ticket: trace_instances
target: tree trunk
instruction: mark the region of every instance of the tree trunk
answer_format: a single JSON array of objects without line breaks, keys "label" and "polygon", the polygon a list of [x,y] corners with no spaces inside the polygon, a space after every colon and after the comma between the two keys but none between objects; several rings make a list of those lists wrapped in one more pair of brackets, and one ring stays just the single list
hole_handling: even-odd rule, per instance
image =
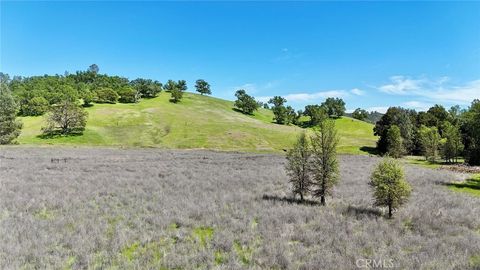
[{"label": "tree trunk", "polygon": [[325,203],[325,197],[323,194],[321,197],[321,205],[323,205],[324,207]]},{"label": "tree trunk", "polygon": [[389,210],[389,214],[388,212],[389,218],[392,218],[392,209],[391,205],[388,206]]},{"label": "tree trunk", "polygon": [[301,198],[300,199],[302,203],[304,200],[303,194],[304,193],[300,192],[300,196]]}]

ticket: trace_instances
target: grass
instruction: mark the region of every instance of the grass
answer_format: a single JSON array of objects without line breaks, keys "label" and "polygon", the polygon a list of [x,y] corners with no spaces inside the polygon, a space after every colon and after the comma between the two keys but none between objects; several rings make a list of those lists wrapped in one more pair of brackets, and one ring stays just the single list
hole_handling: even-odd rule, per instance
[{"label": "grass", "polygon": [[455,191],[467,193],[475,196],[479,196],[480,198],[480,174],[473,174],[472,177],[462,182],[449,183],[448,186],[450,189]]},{"label": "grass", "polygon": [[[475,196],[462,196],[440,185],[456,176],[454,172],[428,169],[417,166],[405,166],[405,177],[414,189],[408,202],[395,212],[393,219],[385,218],[385,211],[373,205],[369,184],[371,172],[380,159],[363,155],[339,155],[340,178],[325,206],[311,203],[300,203],[292,198],[291,188],[284,170],[285,157],[281,155],[225,152],[146,149],[118,149],[95,147],[6,147],[1,149],[0,158],[1,184],[0,196],[0,269],[275,269],[357,269],[356,259],[393,260],[395,269],[478,269],[480,238],[480,198]],[[52,162],[52,158],[65,159],[67,162]],[[318,199],[307,196],[307,200],[318,203]]]},{"label": "grass", "polygon": [[[205,149],[239,151],[268,152],[280,152],[284,149],[290,148],[301,128],[294,126],[279,125],[272,123],[273,113],[269,110],[261,108],[251,116],[242,114],[233,110],[233,102],[216,98],[189,93],[185,93],[184,97],[180,103],[174,104],[169,102],[170,94],[163,91],[156,99],[144,99],[138,104],[97,104],[86,109],[89,114],[87,125],[83,135],[79,136],[67,136],[45,139],[39,137],[43,123],[43,117],[22,117],[24,127],[18,140],[20,144],[35,145],[107,146],[122,147],[152,147],[176,149]],[[366,153],[365,149],[374,147],[376,138],[373,134],[373,125],[368,123],[345,117],[336,120],[339,134],[341,138],[339,149],[340,153]]]}]

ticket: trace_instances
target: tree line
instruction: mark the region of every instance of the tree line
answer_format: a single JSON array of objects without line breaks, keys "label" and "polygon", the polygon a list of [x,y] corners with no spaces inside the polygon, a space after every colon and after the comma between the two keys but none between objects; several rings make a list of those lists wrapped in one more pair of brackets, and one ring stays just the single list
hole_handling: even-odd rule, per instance
[{"label": "tree line", "polygon": [[[83,108],[91,106],[95,103],[136,103],[142,98],[154,98],[163,90],[171,94],[170,102],[178,103],[187,89],[187,84],[185,80],[169,80],[164,84],[155,80],[140,78],[132,80],[118,76],[111,76],[99,73],[99,67],[94,63],[85,71],[78,71],[74,74],[69,74],[49,76],[50,75],[26,77],[16,76],[12,78],[7,74],[0,73],[0,100],[2,107],[0,121],[0,144],[6,144],[13,143],[20,133],[22,125],[15,117],[20,116],[36,116],[45,115],[46,123],[42,128],[43,136],[63,135],[77,133],[82,133],[85,128],[87,119],[87,113]],[[202,95],[211,95],[210,84],[202,79],[198,79],[195,84],[196,91]]]},{"label": "tree line", "polygon": [[[306,105],[303,111],[301,110],[295,111],[291,106],[286,105],[287,101],[284,97],[279,96],[275,96],[269,99],[268,103],[264,103],[255,100],[255,98],[247,94],[245,90],[241,89],[235,92],[236,99],[234,105],[236,108],[245,114],[252,114],[261,107],[272,110],[274,115],[272,120],[277,124],[286,125],[292,124],[307,127],[311,127],[316,126],[324,120],[328,118],[338,118],[344,115],[346,110],[344,101],[340,98],[335,98],[331,97],[326,99],[324,102],[319,105]],[[306,122],[299,121],[302,116],[307,116],[310,120]]]},{"label": "tree line", "polygon": [[[326,205],[326,196],[332,195],[333,188],[338,181],[339,177],[339,166],[336,149],[339,141],[334,121],[330,119],[324,119],[314,128],[312,136],[307,136],[305,132],[301,133],[292,148],[287,152],[285,169],[289,178],[294,196],[299,195],[302,203],[307,195],[320,199],[320,205]],[[388,218],[392,217],[393,211],[397,209],[408,200],[411,192],[411,186],[405,180],[403,169],[398,162],[391,158],[387,157],[377,165],[377,167],[373,170],[369,184],[372,188],[375,206],[388,207]]]},{"label": "tree line", "polygon": [[424,112],[419,112],[399,107],[390,107],[387,111],[375,125],[374,130],[375,135],[380,136],[377,144],[377,148],[380,153],[389,155],[395,157],[400,157],[406,155],[423,155],[428,161],[435,162],[438,158],[442,158],[447,163],[457,162],[460,156],[464,157],[466,162],[471,165],[480,165],[480,100],[474,100],[467,109],[461,109],[458,105],[452,107],[447,111],[442,105],[435,105]]}]

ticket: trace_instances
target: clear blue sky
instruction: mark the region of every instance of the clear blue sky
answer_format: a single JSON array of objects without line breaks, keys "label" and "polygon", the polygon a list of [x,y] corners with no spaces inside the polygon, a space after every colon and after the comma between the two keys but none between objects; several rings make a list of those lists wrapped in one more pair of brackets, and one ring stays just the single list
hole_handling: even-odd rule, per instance
[{"label": "clear blue sky", "polygon": [[320,103],[328,96],[344,97],[348,109],[363,108],[383,110],[389,106],[398,105],[422,110],[435,102],[448,106],[455,104],[468,105],[473,98],[480,98],[480,2],[449,3],[443,2],[360,2],[204,2],[74,2],[9,2],[1,1],[1,71],[14,75],[62,74],[66,71],[84,70],[92,63],[98,64],[102,73],[125,76],[131,79],[142,77],[165,81],[169,79],[186,79],[192,91],[195,79],[202,78],[211,83],[214,96],[233,100],[235,90],[241,88],[263,100],[274,95],[286,96],[291,105],[300,108],[306,104]]}]

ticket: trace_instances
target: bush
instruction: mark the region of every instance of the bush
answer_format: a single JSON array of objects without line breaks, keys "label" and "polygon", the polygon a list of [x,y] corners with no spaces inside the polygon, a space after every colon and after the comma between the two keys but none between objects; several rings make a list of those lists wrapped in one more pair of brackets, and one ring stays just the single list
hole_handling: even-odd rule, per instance
[{"label": "bush", "polygon": [[123,87],[118,90],[118,95],[119,93],[120,97],[118,101],[122,103],[134,103],[138,102],[140,97],[140,93],[136,90],[133,88],[129,86],[124,86],[126,87]]},{"label": "bush", "polygon": [[106,103],[115,104],[118,100],[119,96],[113,89],[109,88],[101,88],[96,91],[96,97],[95,102],[100,103]]},{"label": "bush", "polygon": [[43,97],[34,97],[21,106],[21,111],[22,115],[27,116],[37,116],[42,115],[49,110],[49,102]]},{"label": "bush", "polygon": [[399,158],[403,156],[405,152],[405,150],[403,146],[403,140],[401,136],[401,132],[399,127],[395,125],[392,125],[389,129],[386,136],[387,140],[387,155],[394,158]]}]

